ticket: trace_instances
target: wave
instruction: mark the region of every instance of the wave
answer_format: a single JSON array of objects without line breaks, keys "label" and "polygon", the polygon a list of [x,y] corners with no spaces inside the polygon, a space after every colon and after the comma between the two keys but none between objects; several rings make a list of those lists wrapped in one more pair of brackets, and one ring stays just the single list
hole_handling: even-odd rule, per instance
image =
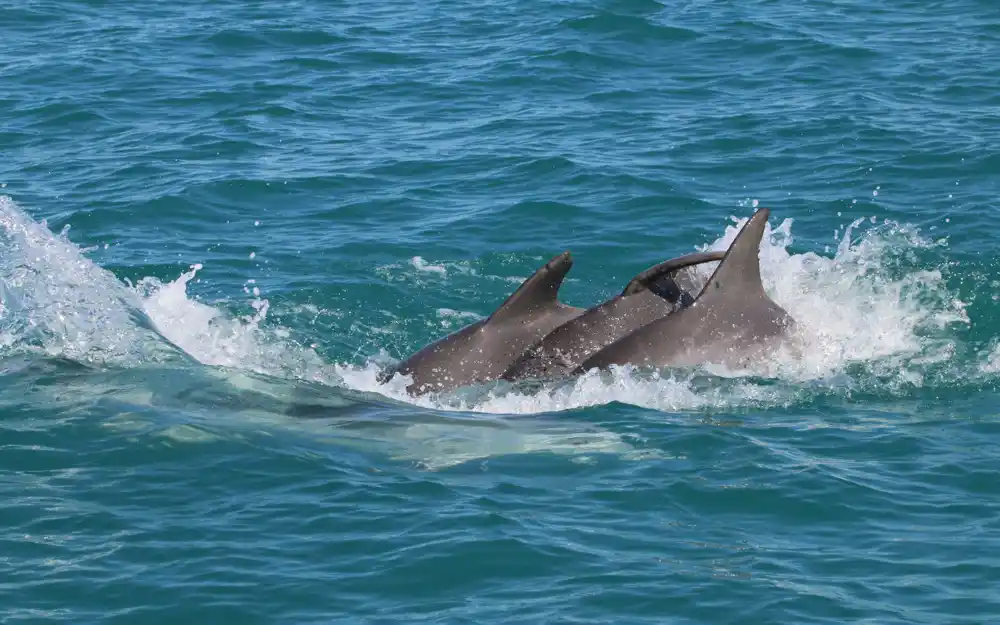
[{"label": "wave", "polygon": [[[798,321],[799,355],[780,354],[757,371],[732,371],[713,366],[657,373],[626,367],[541,386],[501,383],[413,399],[405,393],[405,378],[378,384],[377,372],[391,360],[383,350],[357,356],[353,361],[327,362],[317,351],[318,345],[293,338],[294,330],[268,320],[270,303],[253,284],[246,287],[253,313],[240,316],[192,298],[187,288],[202,267],[195,264],[171,282],[148,276],[131,285],[91,262],[69,239],[66,229],[57,236],[24,213],[9,197],[0,197],[0,234],[4,252],[0,261],[0,356],[30,352],[103,366],[125,367],[187,359],[206,365],[378,396],[427,409],[498,414],[535,414],[596,406],[617,402],[669,412],[724,408],[786,406],[826,393],[841,396],[875,391],[901,394],[930,385],[962,384],[990,379],[1000,371],[1000,346],[972,356],[955,329],[971,324],[966,305],[947,285],[946,241],[929,239],[916,228],[894,222],[857,219],[838,232],[836,247],[825,254],[793,252],[792,218],[766,230],[760,254],[765,289]],[[456,264],[417,257],[373,272],[430,275],[446,286]],[[699,249],[725,250],[747,219],[734,217],[719,237]],[[441,309],[442,332],[473,319],[472,313]],[[498,279],[464,270],[462,278]],[[917,254],[930,255],[932,266],[913,260]]]}]

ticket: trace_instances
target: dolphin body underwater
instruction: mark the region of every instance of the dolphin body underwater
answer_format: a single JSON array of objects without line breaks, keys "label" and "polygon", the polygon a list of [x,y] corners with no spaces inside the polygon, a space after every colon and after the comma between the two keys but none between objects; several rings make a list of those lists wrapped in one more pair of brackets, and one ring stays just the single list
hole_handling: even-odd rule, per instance
[{"label": "dolphin body underwater", "polygon": [[[558,291],[573,262],[569,251],[556,256],[523,283],[489,318],[472,324],[429,345],[377,376],[380,383],[388,382],[396,373],[413,376],[406,392],[416,395],[502,379],[548,378],[580,374],[589,369],[627,363],[658,366],[712,363],[739,364],[763,351],[795,324],[789,315],[764,293],[759,270],[759,246],[770,211],[761,209],[747,222],[727,252],[700,252],[672,259],[650,268],[634,277],[620,294],[586,311],[558,301]],[[705,285],[690,269],[698,264],[721,261]]]}]

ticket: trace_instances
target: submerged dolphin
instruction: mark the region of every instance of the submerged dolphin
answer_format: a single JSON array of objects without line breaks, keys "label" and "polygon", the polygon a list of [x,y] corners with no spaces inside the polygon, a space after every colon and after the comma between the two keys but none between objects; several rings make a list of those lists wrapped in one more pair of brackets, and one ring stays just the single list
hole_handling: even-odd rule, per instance
[{"label": "submerged dolphin", "polygon": [[606,368],[611,365],[681,366],[712,363],[743,368],[749,361],[775,347],[794,326],[794,320],[765,293],[761,280],[759,260],[759,247],[770,211],[763,207],[755,213],[738,234],[719,265],[694,302],[689,306],[640,328],[598,351],[574,370],[575,374],[594,368]]},{"label": "submerged dolphin", "polygon": [[425,347],[394,367],[379,374],[379,383],[385,383],[397,373],[412,376],[413,381],[407,388],[408,392],[417,394],[445,390],[478,383],[496,380],[526,348],[555,328],[583,313],[583,309],[566,305],[558,301],[558,291],[572,264],[571,254],[567,251],[555,257],[531,276],[488,318],[472,324]]},{"label": "submerged dolphin", "polygon": [[656,265],[635,276],[621,293],[561,325],[532,345],[508,367],[501,377],[510,381],[528,378],[541,378],[568,375],[580,364],[596,352],[620,338],[655,320],[671,314],[693,303],[692,292],[700,291],[702,279],[687,269],[695,265],[722,260],[724,252],[701,252],[678,257]]}]

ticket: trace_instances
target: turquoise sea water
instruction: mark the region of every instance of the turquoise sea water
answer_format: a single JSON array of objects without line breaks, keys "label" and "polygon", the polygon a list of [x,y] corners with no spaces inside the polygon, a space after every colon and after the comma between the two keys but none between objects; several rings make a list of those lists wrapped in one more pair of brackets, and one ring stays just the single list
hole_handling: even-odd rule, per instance
[{"label": "turquoise sea water", "polygon": [[[866,3],[856,0],[519,2],[105,2],[0,2],[0,471],[0,623],[855,623],[986,624],[1000,620],[1000,270],[996,258],[1000,178],[1000,3],[979,1]],[[545,260],[568,248],[576,260],[562,294],[567,303],[588,306],[618,292],[632,275],[661,260],[703,248],[723,249],[756,205],[773,210],[760,256],[767,290],[798,320],[807,349],[802,359],[779,358],[754,375],[715,368],[659,372],[625,371],[532,388],[493,385],[415,400],[398,381],[376,384],[379,368],[488,313]]]}]

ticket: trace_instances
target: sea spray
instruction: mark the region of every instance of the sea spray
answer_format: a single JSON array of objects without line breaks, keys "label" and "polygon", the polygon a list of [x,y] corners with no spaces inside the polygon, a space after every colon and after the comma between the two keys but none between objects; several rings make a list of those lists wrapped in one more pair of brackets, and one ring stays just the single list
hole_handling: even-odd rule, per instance
[{"label": "sea spray", "polygon": [[[202,266],[194,265],[170,283],[146,276],[131,287],[89,260],[64,234],[54,236],[43,223],[34,222],[8,198],[0,198],[0,223],[4,249],[0,287],[0,345],[7,353],[31,347],[53,356],[127,367],[169,357],[175,345],[202,364],[368,392],[428,408],[510,414],[552,412],[618,402],[669,412],[753,406],[788,405],[814,393],[840,393],[877,386],[895,393],[923,385],[929,370],[958,381],[969,372],[957,361],[954,326],[970,323],[964,304],[947,287],[943,268],[897,262],[909,252],[940,246],[905,224],[856,220],[846,227],[832,257],[811,252],[791,253],[791,219],[766,230],[760,254],[765,289],[798,321],[799,354],[780,353],[760,371],[740,372],[712,366],[661,372],[644,371],[628,366],[528,388],[502,383],[417,399],[406,395],[404,378],[378,385],[375,374],[389,359],[381,347],[346,361],[326,362],[316,351],[317,342],[292,339],[293,331],[269,319],[270,302],[255,288],[248,303],[253,312],[242,316],[198,301],[186,290]],[[718,238],[701,249],[725,249],[746,220],[734,218]],[[470,315],[451,310],[433,314],[456,320]],[[976,372],[992,372],[996,359],[987,357]],[[155,333],[142,325],[147,318]]]}]

